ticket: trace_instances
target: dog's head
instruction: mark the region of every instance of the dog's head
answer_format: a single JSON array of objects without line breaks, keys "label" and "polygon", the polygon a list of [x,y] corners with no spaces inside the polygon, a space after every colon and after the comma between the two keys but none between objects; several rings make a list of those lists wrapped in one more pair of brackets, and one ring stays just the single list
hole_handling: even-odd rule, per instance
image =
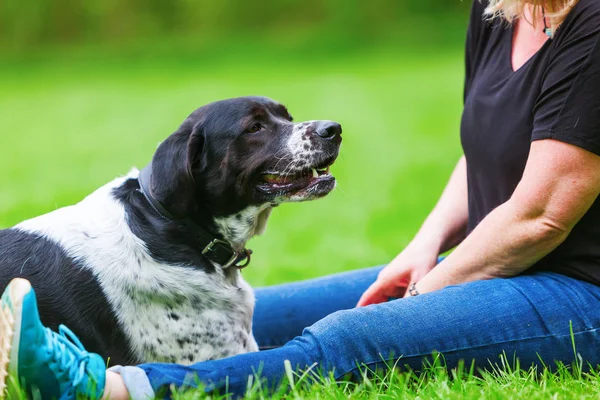
[{"label": "dog's head", "polygon": [[321,197],[329,193],[335,186],[335,179],[328,171],[338,155],[342,130],[340,124],[330,121],[313,121],[294,123],[288,111],[283,105],[265,97],[243,97],[211,103],[194,111],[183,123],[180,128],[160,145],[153,158],[152,175],[152,193],[174,216],[198,219],[208,216],[221,225],[230,218],[238,219],[256,217],[250,235],[262,230],[260,214],[266,219],[271,207],[287,201],[304,201]]}]

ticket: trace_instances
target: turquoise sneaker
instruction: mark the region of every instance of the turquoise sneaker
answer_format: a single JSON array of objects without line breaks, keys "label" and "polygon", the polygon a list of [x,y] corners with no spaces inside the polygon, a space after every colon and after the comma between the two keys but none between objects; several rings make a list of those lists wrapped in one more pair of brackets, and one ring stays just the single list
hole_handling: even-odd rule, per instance
[{"label": "turquoise sneaker", "polygon": [[57,399],[75,399],[79,398],[100,399],[105,383],[105,363],[99,355],[87,352],[77,337],[64,325],[60,325],[58,334],[43,326],[40,320],[34,291],[27,280],[18,278],[11,281],[5,290],[1,300],[0,325],[0,398],[16,399],[30,397],[44,400]]}]

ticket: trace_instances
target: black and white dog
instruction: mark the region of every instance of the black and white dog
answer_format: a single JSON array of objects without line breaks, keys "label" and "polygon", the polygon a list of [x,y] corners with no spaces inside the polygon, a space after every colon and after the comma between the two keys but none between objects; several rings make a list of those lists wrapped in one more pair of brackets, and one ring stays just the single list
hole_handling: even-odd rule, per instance
[{"label": "black and white dog", "polygon": [[42,323],[54,329],[62,322],[76,333],[88,349],[110,359],[112,364],[129,364],[145,362],[173,362],[186,364],[258,350],[251,330],[254,302],[253,292],[241,276],[238,268],[249,262],[250,253],[244,246],[250,238],[263,232],[272,208],[284,202],[316,199],[329,193],[335,187],[335,179],[329,173],[329,167],[337,157],[341,141],[341,125],[330,121],[294,122],[284,105],[264,97],[246,97],[215,102],[195,110],[173,134],[160,144],[149,166],[140,172],[136,170],[103,186],[79,203],[24,222],[0,232],[0,289],[4,289],[12,278],[21,277],[28,279],[36,291]]}]

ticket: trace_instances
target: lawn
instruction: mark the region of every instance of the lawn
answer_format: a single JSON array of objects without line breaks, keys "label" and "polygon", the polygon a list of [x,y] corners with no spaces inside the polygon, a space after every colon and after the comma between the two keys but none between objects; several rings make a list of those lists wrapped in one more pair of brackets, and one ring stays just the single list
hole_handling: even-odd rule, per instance
[{"label": "lawn", "polygon": [[[76,202],[104,183],[148,162],[156,146],[195,108],[213,100],[251,94],[270,96],[286,104],[296,119],[329,119],[339,121],[344,128],[342,153],[332,172],[338,179],[338,189],[324,199],[309,203],[285,205],[275,211],[265,235],[249,243],[254,252],[252,264],[243,274],[256,287],[386,263],[406,245],[436,201],[461,151],[458,134],[462,101],[463,69],[461,42],[426,50],[392,45],[343,53],[320,60],[319,55],[279,57],[279,49],[211,56],[173,57],[167,50],[164,55],[116,55],[106,58],[88,54],[59,57],[45,56],[0,64],[0,227],[8,227],[23,220]],[[594,375],[584,377],[566,372],[539,377],[523,372],[507,372],[477,378],[468,374],[458,378],[435,369],[420,378],[411,374],[392,374],[382,379],[338,386],[325,382],[307,390],[296,384],[290,398],[488,398],[599,398],[600,378]],[[201,393],[188,393],[184,398],[197,398]],[[252,397],[263,398],[264,394],[257,390]]]}]

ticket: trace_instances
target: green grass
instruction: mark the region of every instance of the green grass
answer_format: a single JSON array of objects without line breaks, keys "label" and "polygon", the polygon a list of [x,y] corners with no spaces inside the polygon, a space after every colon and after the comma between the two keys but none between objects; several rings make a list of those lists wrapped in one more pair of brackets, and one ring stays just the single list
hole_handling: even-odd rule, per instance
[{"label": "green grass", "polygon": [[[485,372],[478,372],[464,365],[449,371],[445,368],[439,357],[421,373],[399,372],[391,368],[386,372],[375,374],[365,370],[359,382],[335,381],[332,376],[309,372],[297,373],[290,369],[284,382],[278,389],[269,391],[259,383],[250,384],[244,398],[254,400],[270,398],[283,399],[378,399],[396,399],[411,400],[424,399],[455,400],[464,399],[498,400],[521,399],[597,399],[600,395],[600,376],[597,372],[583,373],[563,365],[556,366],[555,371],[519,368],[518,362],[509,364],[503,356],[498,365]],[[212,399],[228,399],[223,395],[206,395],[199,391],[178,391],[173,400]]]},{"label": "green grass", "polygon": [[[462,101],[462,50],[459,42],[445,47],[420,49],[389,46],[325,57],[321,53],[301,56],[267,50],[199,55],[179,58],[139,53],[104,58],[100,56],[33,57],[27,61],[0,64],[0,227],[7,227],[26,219],[76,202],[106,182],[136,166],[146,165],[158,143],[173,131],[192,109],[216,99],[253,94],[270,96],[287,104],[296,119],[333,119],[344,126],[344,141],[341,155],[333,170],[340,187],[325,199],[309,203],[285,205],[275,210],[265,236],[252,240],[253,262],[243,275],[254,286],[273,284],[385,263],[406,245],[436,201],[461,151],[458,133]],[[598,398],[600,394],[600,376],[577,374],[563,367],[555,374],[506,369],[482,376],[432,367],[425,374],[393,373],[359,383],[334,383],[321,377],[321,383],[307,388],[296,375],[290,398],[356,399],[441,399],[480,398],[485,399]],[[181,395],[182,400],[203,397],[200,391]],[[251,398],[266,398],[258,385],[254,387]]]}]

